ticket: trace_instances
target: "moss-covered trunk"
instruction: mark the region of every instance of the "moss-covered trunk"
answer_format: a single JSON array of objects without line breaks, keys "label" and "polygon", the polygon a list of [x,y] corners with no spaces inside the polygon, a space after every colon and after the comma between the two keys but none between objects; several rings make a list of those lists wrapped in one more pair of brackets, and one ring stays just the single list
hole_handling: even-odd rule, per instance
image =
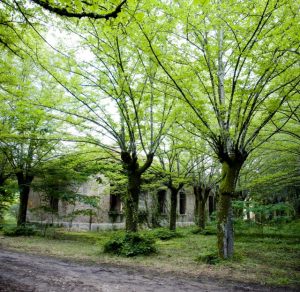
[{"label": "moss-covered trunk", "polygon": [[206,204],[209,194],[211,190],[209,187],[194,186],[195,204],[195,222],[198,227],[202,229],[205,229],[206,223],[206,214],[205,210]]},{"label": "moss-covered trunk", "polygon": [[217,217],[217,225],[218,233],[217,231],[218,243],[218,250],[220,258],[229,258],[233,256],[234,246],[233,218],[232,205],[232,198],[235,190],[236,182],[243,162],[231,162],[230,163],[226,162],[222,162],[222,179],[219,190],[218,202]]},{"label": "moss-covered trunk", "polygon": [[195,201],[194,216],[194,220],[196,225],[199,226],[199,220],[200,206],[201,194],[202,190],[200,186],[196,185],[193,187],[193,191],[195,196]]},{"label": "moss-covered trunk", "polygon": [[138,209],[139,199],[141,188],[141,177],[144,172],[151,166],[153,159],[154,153],[148,154],[145,163],[141,166],[139,166],[138,161],[137,153],[135,152],[132,153],[124,151],[125,152],[121,152],[121,157],[123,164],[123,168],[127,175],[128,182],[127,189],[127,194],[124,201],[125,205],[125,213],[126,217],[125,222],[125,227],[127,232],[136,232],[138,229]]},{"label": "moss-covered trunk", "polygon": [[19,193],[20,194],[19,207],[17,222],[18,227],[19,226],[24,225],[26,224],[27,208],[31,183],[33,179],[33,176],[23,175],[23,173],[18,173],[17,175],[16,173],[18,183]]},{"label": "moss-covered trunk", "polygon": [[125,205],[126,221],[125,223],[126,231],[131,232],[136,232],[138,229],[138,209],[139,199],[141,184],[141,176],[138,172],[133,172],[128,174],[128,192],[125,201]]},{"label": "moss-covered trunk", "polygon": [[199,202],[199,214],[198,227],[202,229],[205,229],[206,222],[205,205],[206,205],[204,201],[203,200]]},{"label": "moss-covered trunk", "polygon": [[170,203],[170,216],[169,229],[175,231],[176,229],[177,210],[177,195],[179,190],[176,188],[170,188],[171,192]]}]

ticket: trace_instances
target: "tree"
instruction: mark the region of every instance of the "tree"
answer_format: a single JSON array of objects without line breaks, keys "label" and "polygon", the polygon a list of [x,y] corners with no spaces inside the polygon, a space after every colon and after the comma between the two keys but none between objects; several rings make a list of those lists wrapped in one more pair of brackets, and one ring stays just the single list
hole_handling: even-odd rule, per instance
[{"label": "tree", "polygon": [[51,120],[45,111],[34,108],[30,105],[29,100],[33,100],[44,94],[43,86],[33,81],[36,78],[32,64],[21,64],[19,60],[15,60],[15,70],[9,73],[18,75],[18,84],[7,85],[6,90],[1,90],[0,95],[2,107],[1,108],[1,121],[0,150],[7,160],[17,180],[20,196],[20,203],[17,224],[22,225],[26,223],[27,204],[30,189],[32,181],[36,174],[39,167],[49,156],[58,142],[49,141],[45,138],[50,135],[58,124]]},{"label": "tree", "polygon": [[[137,231],[138,215],[138,206],[141,183],[141,177],[151,165],[155,153],[168,125],[168,118],[174,102],[167,86],[161,85],[157,86],[154,81],[157,75],[162,74],[149,57],[143,55],[141,50],[133,47],[131,27],[122,27],[118,25],[100,25],[90,19],[89,22],[82,24],[84,30],[76,33],[82,38],[81,48],[86,47],[92,55],[91,60],[82,62],[69,59],[64,63],[60,60],[55,65],[52,59],[51,64],[61,69],[55,72],[42,57],[39,57],[43,67],[59,82],[68,93],[65,105],[59,106],[48,103],[42,106],[50,108],[58,113],[58,118],[63,119],[76,127],[82,134],[80,139],[99,146],[104,149],[117,153],[127,179],[127,195],[124,200],[126,217],[126,231]],[[76,30],[70,26],[69,29]]]},{"label": "tree", "polygon": [[208,198],[212,191],[216,193],[217,189],[217,185],[219,178],[219,170],[216,164],[215,159],[204,153],[194,157],[193,161],[196,165],[192,172],[193,191],[195,196],[195,221],[197,226],[201,229],[205,229],[206,221],[206,214],[205,209]]},{"label": "tree", "polygon": [[[202,133],[204,139],[210,143],[222,166],[222,170],[218,206],[218,245],[219,255],[223,258],[231,257],[233,253],[232,199],[240,171],[249,154],[259,147],[277,132],[266,133],[264,131],[283,105],[292,97],[299,95],[298,87],[300,80],[297,67],[299,60],[299,23],[296,19],[296,7],[294,2],[267,0],[268,1],[220,2],[208,2],[190,5],[189,1],[183,1],[173,6],[163,3],[147,17],[147,24],[137,24],[144,37],[141,43],[147,42],[149,46],[148,52],[154,57],[182,98],[195,114],[191,121],[195,128],[195,133]],[[156,16],[157,28],[150,30],[155,24],[151,19]],[[163,54],[173,50],[173,54]]]},{"label": "tree", "polygon": [[188,153],[183,147],[182,142],[169,132],[167,136],[161,144],[157,155],[159,159],[161,168],[160,172],[164,179],[164,184],[170,191],[170,207],[169,230],[176,230],[177,209],[178,199],[178,193],[188,181],[188,175],[191,170],[190,162]]}]

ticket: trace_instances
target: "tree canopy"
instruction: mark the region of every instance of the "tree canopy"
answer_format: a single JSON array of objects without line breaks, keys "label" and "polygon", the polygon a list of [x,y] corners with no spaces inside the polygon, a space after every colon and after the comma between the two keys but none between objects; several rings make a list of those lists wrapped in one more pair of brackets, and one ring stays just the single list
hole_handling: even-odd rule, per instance
[{"label": "tree canopy", "polygon": [[[0,96],[2,102],[1,117],[0,152],[6,157],[15,173],[29,176],[27,182],[20,182],[21,186],[28,186],[37,166],[52,154],[59,155],[62,143],[76,145],[91,144],[101,149],[126,179],[127,188],[124,197],[127,231],[136,231],[139,196],[143,177],[152,164],[160,162],[171,188],[180,189],[185,182],[202,187],[218,183],[218,239],[219,255],[224,258],[233,256],[233,242],[232,201],[241,181],[246,190],[269,185],[274,179],[281,185],[280,177],[290,179],[290,185],[298,184],[297,172],[299,161],[299,63],[300,25],[296,14],[300,11],[296,1],[279,0],[249,1],[154,1],[57,1],[35,0],[14,1],[6,0],[1,3],[0,44],[3,49],[1,53]],[[200,180],[196,179],[195,166],[202,158],[209,162],[212,175],[206,170],[202,171]],[[255,175],[247,179],[247,172],[255,171]],[[285,167],[286,160],[291,162],[289,168]]]}]

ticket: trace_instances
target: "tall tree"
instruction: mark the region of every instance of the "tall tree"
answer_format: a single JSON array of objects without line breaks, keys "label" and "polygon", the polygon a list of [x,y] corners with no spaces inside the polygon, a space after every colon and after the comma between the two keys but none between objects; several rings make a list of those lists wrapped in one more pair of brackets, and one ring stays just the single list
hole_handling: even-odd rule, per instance
[{"label": "tall tree", "polygon": [[191,176],[192,178],[193,190],[195,197],[195,222],[197,226],[201,229],[205,229],[207,216],[206,213],[206,204],[209,196],[211,192],[216,193],[217,189],[217,184],[219,181],[219,169],[216,163],[216,159],[204,153],[193,156],[193,161],[196,165],[193,170]]},{"label": "tall tree", "polygon": [[29,101],[37,98],[44,93],[42,85],[35,81],[34,68],[31,64],[22,64],[19,59],[15,59],[15,69],[7,74],[17,74],[18,79],[18,83],[6,85],[5,90],[0,91],[1,106],[1,116],[0,151],[6,158],[17,180],[20,196],[20,203],[17,224],[22,225],[26,223],[27,204],[31,184],[39,166],[50,154],[54,149],[56,142],[48,141],[46,138],[53,130],[57,124],[52,121],[44,110],[40,110],[32,107]]},{"label": "tall tree", "polygon": [[167,136],[161,144],[157,155],[159,159],[161,169],[158,171],[163,178],[164,184],[170,191],[170,199],[169,230],[176,230],[177,211],[178,199],[178,194],[185,184],[189,182],[189,175],[193,168],[193,166],[191,163],[189,152],[186,150],[186,146],[183,141],[181,135],[181,139],[176,138],[176,136],[172,135],[174,131],[169,131]]},{"label": "tall tree", "polygon": [[[218,243],[219,255],[224,258],[231,257],[233,252],[232,199],[240,171],[248,155],[270,138],[276,131],[264,133],[265,128],[288,100],[299,93],[298,89],[300,78],[298,73],[299,57],[299,23],[296,16],[297,6],[296,2],[275,0],[255,1],[194,1],[192,5],[187,1],[181,1],[175,5],[162,4],[150,13],[151,17],[147,17],[147,24],[137,24],[144,37],[139,43],[148,43],[149,51],[166,74],[185,102],[195,112],[191,122],[195,127],[211,145],[219,159],[222,166],[222,178],[219,190],[218,213]],[[156,17],[157,26],[151,30],[154,26],[153,17]],[[163,54],[173,50],[173,54]]]},{"label": "tall tree", "polygon": [[[82,41],[81,49],[85,48],[85,53],[89,52],[89,58],[81,61],[68,59],[66,63],[59,61],[54,66],[61,69],[56,71],[45,65],[42,65],[67,92],[69,96],[65,106],[60,107],[49,103],[45,106],[53,109],[67,121],[81,131],[81,138],[88,142],[118,154],[128,181],[127,188],[127,195],[125,199],[126,231],[136,231],[138,220],[137,214],[141,182],[141,177],[150,166],[157,148],[165,132],[168,122],[170,111],[173,105],[173,99],[169,92],[169,87],[161,85],[157,86],[154,81],[157,75],[161,75],[161,71],[149,57],[143,55],[142,51],[134,46],[132,39],[132,28],[113,24],[99,25],[96,21],[89,20],[82,24],[82,30],[76,33]],[[75,30],[70,24],[69,29]]]}]

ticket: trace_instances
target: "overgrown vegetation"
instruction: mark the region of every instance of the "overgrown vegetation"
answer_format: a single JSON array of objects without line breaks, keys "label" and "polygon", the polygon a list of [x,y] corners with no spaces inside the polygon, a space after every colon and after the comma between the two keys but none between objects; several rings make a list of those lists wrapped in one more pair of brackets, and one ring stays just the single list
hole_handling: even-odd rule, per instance
[{"label": "overgrown vegetation", "polygon": [[154,240],[150,237],[145,235],[141,235],[137,233],[127,233],[124,235],[119,235],[114,237],[104,244],[104,253],[111,253],[124,256],[129,257],[140,255],[149,255],[156,252],[156,249],[154,245]]},{"label": "overgrown vegetation", "polygon": [[77,232],[54,228],[49,228],[45,237],[38,236],[22,237],[17,241],[13,238],[5,236],[0,240],[4,248],[65,258],[72,260],[85,261],[96,263],[106,263],[145,267],[157,270],[177,272],[182,274],[184,266],[184,273],[194,276],[204,275],[218,279],[224,279],[230,274],[231,280],[282,286],[297,287],[300,283],[300,272],[298,271],[300,254],[300,220],[289,223],[278,225],[266,225],[262,228],[260,224],[236,222],[235,227],[236,240],[235,244],[236,250],[235,256],[230,260],[221,260],[216,257],[216,236],[212,234],[216,227],[212,225],[207,226],[207,234],[196,233],[196,227],[177,228],[180,235],[166,240],[159,239],[157,234],[167,233],[165,229],[144,230],[139,234],[130,234],[126,235],[124,231]]},{"label": "overgrown vegetation", "polygon": [[162,240],[169,240],[173,238],[177,238],[182,236],[181,235],[178,231],[171,230],[166,228],[156,228],[158,229],[154,229],[151,233],[155,238]]},{"label": "overgrown vegetation", "polygon": [[33,227],[29,226],[25,226],[21,225],[22,226],[10,226],[3,229],[3,234],[7,236],[15,237],[20,236],[32,236],[36,234],[37,232],[37,230]]}]

